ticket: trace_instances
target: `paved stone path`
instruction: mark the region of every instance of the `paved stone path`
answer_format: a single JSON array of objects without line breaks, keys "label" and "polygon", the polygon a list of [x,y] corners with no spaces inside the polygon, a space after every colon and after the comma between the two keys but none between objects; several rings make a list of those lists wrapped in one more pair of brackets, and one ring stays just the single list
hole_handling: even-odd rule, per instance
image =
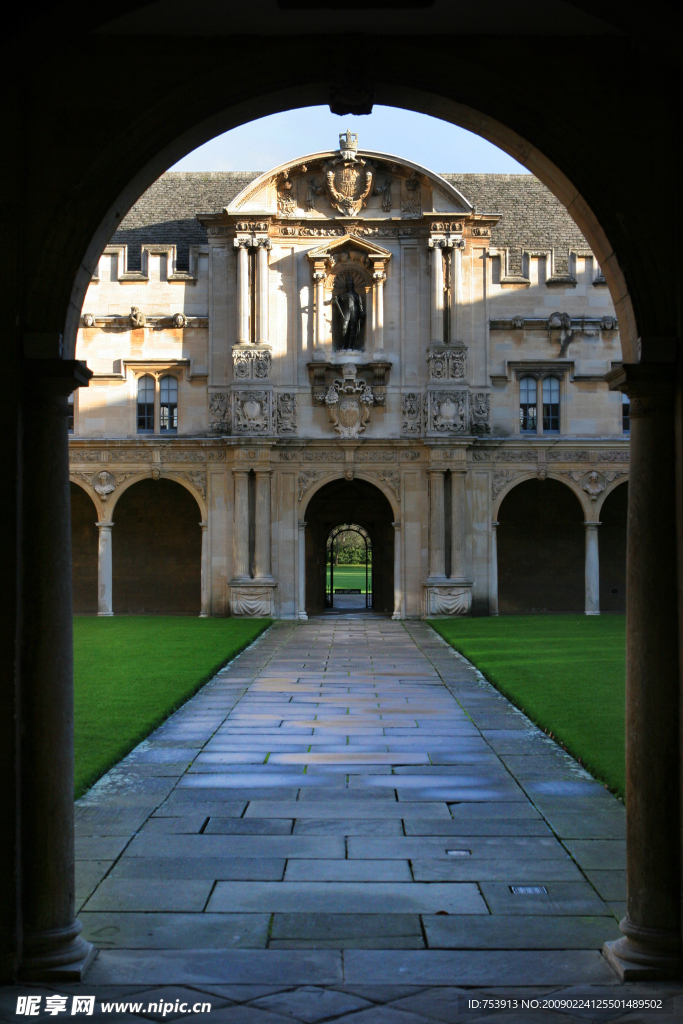
[{"label": "paved stone path", "polygon": [[[470,1019],[472,1013],[459,1000],[477,993],[633,993],[638,988],[620,985],[600,952],[603,942],[618,935],[617,919],[624,913],[624,812],[620,804],[496,691],[424,623],[338,616],[317,618],[303,624],[277,623],[94,787],[77,805],[78,902],[85,935],[101,949],[81,991],[154,992],[207,993],[216,1002],[210,1019],[259,1024],[335,1019],[363,1024],[412,1024]],[[622,1019],[619,1011],[582,1019]],[[543,1021],[580,1019],[552,1013]]]}]

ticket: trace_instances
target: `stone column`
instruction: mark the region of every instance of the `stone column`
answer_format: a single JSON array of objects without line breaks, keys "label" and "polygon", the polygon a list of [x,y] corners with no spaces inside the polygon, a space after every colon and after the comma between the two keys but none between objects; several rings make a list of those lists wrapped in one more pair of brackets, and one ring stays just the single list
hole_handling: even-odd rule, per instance
[{"label": "stone column", "polygon": [[401,525],[400,521],[396,521],[391,524],[394,529],[394,610],[392,616],[393,621],[402,619],[402,587],[401,570],[402,566],[401,557]]},{"label": "stone column", "polygon": [[384,301],[383,286],[386,279],[386,273],[377,271],[374,274],[375,285],[374,290],[373,303],[375,328],[374,331],[374,351],[379,356],[384,355]]},{"label": "stone column", "polygon": [[[22,552],[21,613],[23,618],[22,641],[17,669],[21,675],[17,711],[21,732],[20,807],[21,825],[20,868],[17,881],[21,888],[23,945],[19,974],[25,980],[80,980],[93,955],[93,947],[80,937],[81,926],[75,917],[74,846],[74,795],[73,672],[71,562],[71,525],[67,431],[67,396],[74,388],[78,362],[35,359],[28,382],[30,415],[23,422],[22,454],[24,463],[22,505],[23,522],[31,524]],[[82,367],[83,383],[91,375]],[[45,481],[49,481],[49,502],[45,493]]]},{"label": "stone column", "polygon": [[431,344],[443,344],[444,338],[444,309],[443,305],[444,293],[443,259],[439,241],[430,239],[431,255]]},{"label": "stone column", "polygon": [[445,579],[445,520],[444,497],[444,480],[445,474],[443,470],[429,470],[430,527],[429,538],[429,578]]},{"label": "stone column", "polygon": [[673,977],[680,971],[680,937],[679,682],[677,599],[674,367],[654,364],[626,365],[606,377],[613,389],[626,391],[631,399],[630,481],[629,485],[627,541],[626,758],[627,864],[627,913],[620,925],[624,937],[605,946],[604,953],[623,979]]},{"label": "stone column", "polygon": [[271,579],[271,471],[256,469],[255,522],[254,577],[259,579],[266,578]]},{"label": "stone column", "polygon": [[470,582],[467,576],[466,553],[466,470],[461,471],[451,470],[451,579]]},{"label": "stone column", "polygon": [[112,572],[112,540],[111,531],[114,524],[111,520],[97,522],[99,535],[98,544],[98,616],[113,616]]},{"label": "stone column", "polygon": [[324,359],[325,335],[324,296],[324,284],[326,275],[324,271],[318,270],[313,273],[315,285],[315,336],[314,359]]},{"label": "stone column", "polygon": [[200,617],[210,617],[210,575],[209,554],[208,531],[208,521],[201,521],[199,525],[201,529],[201,600]]},{"label": "stone column", "polygon": [[248,251],[249,239],[235,239],[235,246],[238,250],[237,275],[237,344],[247,344],[251,342],[250,329],[250,306],[249,273],[249,255]]},{"label": "stone column", "polygon": [[308,617],[306,611],[306,561],[305,538],[305,531],[307,523],[300,520],[298,523],[298,619],[307,621]]},{"label": "stone column", "polygon": [[249,472],[245,470],[233,470],[235,491],[234,502],[234,563],[233,578],[238,579],[250,579],[249,552]]},{"label": "stone column", "polygon": [[269,273],[268,254],[270,247],[269,239],[258,239],[257,260],[257,313],[256,340],[258,344],[268,344],[269,330]]},{"label": "stone column", "polygon": [[490,568],[489,579],[490,590],[489,595],[489,614],[492,616],[498,616],[499,612],[498,603],[498,566],[497,543],[497,528],[499,524],[497,521],[492,521],[491,526]]},{"label": "stone column", "polygon": [[600,615],[599,600],[599,550],[598,529],[601,524],[597,522],[585,522],[586,535],[585,540],[585,615]]}]

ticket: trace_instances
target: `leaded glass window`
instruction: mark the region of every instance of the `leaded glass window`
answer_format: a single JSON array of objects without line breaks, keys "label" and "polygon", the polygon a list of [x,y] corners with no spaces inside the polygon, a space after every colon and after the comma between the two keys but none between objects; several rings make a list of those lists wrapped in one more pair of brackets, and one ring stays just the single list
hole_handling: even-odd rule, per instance
[{"label": "leaded glass window", "polygon": [[165,433],[177,433],[177,415],[178,385],[177,378],[168,374],[160,379],[160,432]]},{"label": "leaded glass window", "polygon": [[528,376],[520,378],[520,428],[522,432],[529,432],[536,433],[537,429],[537,383],[535,378]]},{"label": "leaded glass window", "polygon": [[137,433],[154,433],[154,406],[155,384],[154,378],[150,375],[145,375],[138,378],[137,411]]},{"label": "leaded glass window", "polygon": [[560,433],[560,384],[557,378],[550,376],[543,379],[542,389],[543,391],[543,433]]}]

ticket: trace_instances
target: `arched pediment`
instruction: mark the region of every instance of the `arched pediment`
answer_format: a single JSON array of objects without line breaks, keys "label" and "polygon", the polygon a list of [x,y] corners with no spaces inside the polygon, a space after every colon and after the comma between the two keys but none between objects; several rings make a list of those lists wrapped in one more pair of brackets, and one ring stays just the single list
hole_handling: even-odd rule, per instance
[{"label": "arched pediment", "polygon": [[229,215],[265,215],[283,218],[337,219],[343,217],[357,217],[377,219],[415,219],[425,214],[460,214],[465,216],[473,212],[473,207],[461,193],[436,173],[418,164],[390,154],[354,148],[357,143],[345,143],[345,135],[340,135],[340,143],[344,148],[301,156],[272,169],[248,184],[225,209]]}]

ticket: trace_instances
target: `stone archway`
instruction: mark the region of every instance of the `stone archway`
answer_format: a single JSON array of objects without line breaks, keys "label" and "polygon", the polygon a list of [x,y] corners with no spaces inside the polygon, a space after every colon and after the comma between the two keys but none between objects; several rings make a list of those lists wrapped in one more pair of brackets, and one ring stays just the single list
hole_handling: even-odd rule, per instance
[{"label": "stone archway", "polygon": [[354,523],[366,530],[371,540],[373,553],[373,604],[375,612],[390,614],[394,611],[394,517],[390,503],[379,489],[366,481],[338,479],[323,486],[313,495],[306,509],[306,610],[309,615],[323,614],[325,607],[326,542],[332,529],[344,523]]},{"label": "stone archway", "polygon": [[584,610],[584,514],[579,500],[569,487],[555,480],[530,479],[514,487],[504,498],[498,514],[497,542],[498,548],[498,589],[500,614],[580,611]]},{"label": "stone archway", "polygon": [[628,494],[628,483],[624,482],[608,493],[600,510],[599,544],[600,548],[600,612],[624,612],[626,608],[626,541]]},{"label": "stone archway", "polygon": [[83,488],[71,482],[70,486],[71,504],[71,538],[73,609],[75,613],[96,613],[98,609],[98,544],[97,511],[93,502]]},{"label": "stone archway", "polygon": [[201,552],[201,514],[197,503],[187,489],[174,481],[144,479],[134,484],[123,493],[115,507],[112,533],[113,601],[115,614],[200,614]]}]

